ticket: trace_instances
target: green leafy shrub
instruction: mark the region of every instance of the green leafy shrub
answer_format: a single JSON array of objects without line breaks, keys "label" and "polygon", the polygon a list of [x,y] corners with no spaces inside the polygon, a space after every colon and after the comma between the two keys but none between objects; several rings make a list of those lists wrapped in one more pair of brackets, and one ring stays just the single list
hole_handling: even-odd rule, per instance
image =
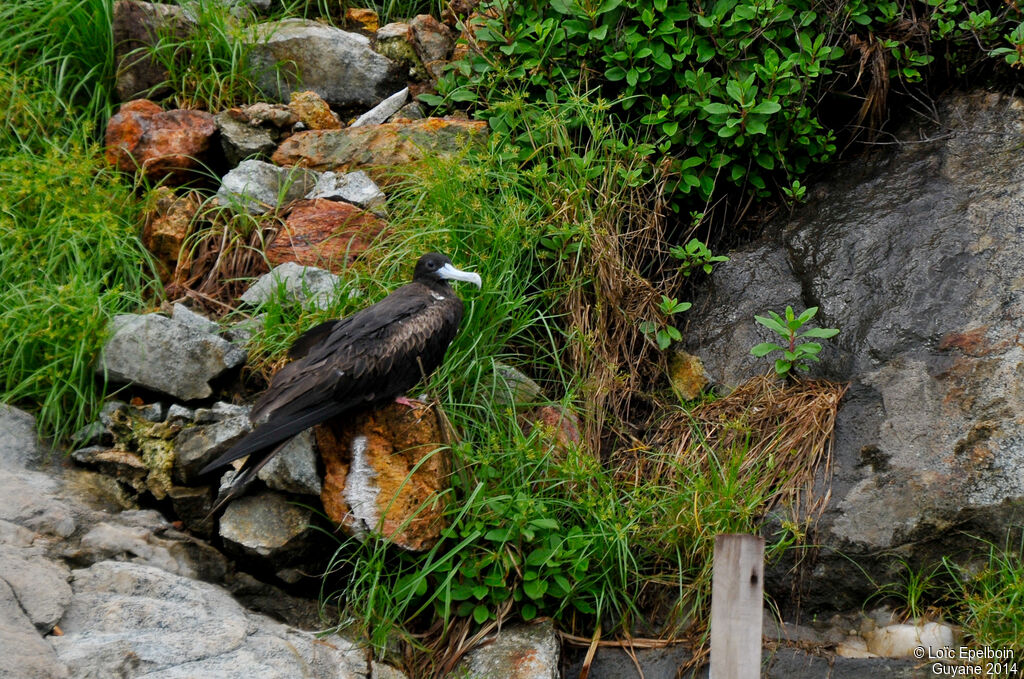
[{"label": "green leafy shrub", "polygon": [[[976,0],[932,0],[902,3],[872,0],[821,3],[810,0],[720,0],[697,4],[650,0],[558,0],[549,3],[490,0],[468,26],[476,46],[439,81],[437,96],[420,96],[426,103],[448,106],[470,105],[499,134],[509,136],[526,155],[535,121],[521,115],[523,101],[565,102],[578,91],[596,91],[630,137],[654,141],[659,154],[670,154],[676,177],[674,208],[703,209],[715,193],[733,186],[760,199],[779,193],[799,201],[804,189],[798,182],[812,165],[829,160],[836,153],[836,135],[821,122],[818,105],[829,92],[845,98],[850,87],[863,86],[865,107],[889,89],[888,78],[910,83],[920,80],[938,54],[963,73],[992,56],[1005,56],[1007,63],[1018,64],[1024,45],[1021,11],[1014,2],[991,7]],[[854,83],[835,70],[843,62],[859,73]],[[883,64],[880,77],[866,67],[876,60]],[[849,120],[859,126],[866,109]]]},{"label": "green leafy shrub", "polygon": [[755,316],[756,322],[772,330],[781,336],[786,343],[784,347],[774,343],[762,343],[751,348],[750,353],[759,358],[774,352],[782,352],[783,356],[775,361],[775,371],[781,378],[790,375],[793,369],[806,370],[808,366],[807,362],[819,360],[817,354],[822,350],[822,345],[816,342],[805,341],[812,338],[825,339],[833,337],[839,333],[839,329],[823,328],[812,328],[800,332],[801,328],[816,315],[819,307],[810,307],[797,317],[791,307],[787,305],[784,318],[771,310],[768,317]]}]

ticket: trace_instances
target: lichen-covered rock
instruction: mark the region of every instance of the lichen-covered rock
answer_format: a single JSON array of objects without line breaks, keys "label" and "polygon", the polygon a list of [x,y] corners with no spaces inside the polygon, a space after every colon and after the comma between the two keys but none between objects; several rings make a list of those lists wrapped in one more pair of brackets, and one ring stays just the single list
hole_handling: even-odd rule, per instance
[{"label": "lichen-covered rock", "polygon": [[217,192],[218,199],[224,204],[252,214],[262,214],[277,207],[281,204],[302,198],[314,187],[319,175],[300,168],[286,168],[256,159],[243,161],[224,176]]},{"label": "lichen-covered rock", "polygon": [[306,129],[341,129],[341,124],[331,110],[327,103],[315,92],[307,90],[299,92],[293,92],[290,97],[289,107]]},{"label": "lichen-covered rock", "polygon": [[357,33],[348,32],[316,22],[300,19],[287,19],[258,25],[253,32],[249,58],[260,88],[268,95],[284,103],[298,87],[315,92],[332,106],[344,109],[371,107],[403,86],[400,67],[386,57],[373,51],[367,38]]},{"label": "lichen-covered rock", "polygon": [[321,199],[299,201],[293,207],[274,239],[265,249],[267,260],[273,266],[288,262],[340,272],[354,259],[367,250],[386,227],[386,223],[371,213],[346,202]]},{"label": "lichen-covered rock", "polygon": [[123,314],[115,316],[111,325],[112,335],[104,347],[96,372],[114,382],[134,384],[184,400],[210,397],[213,392],[208,382],[244,362],[246,352],[216,335],[198,331],[184,324],[158,314]]},{"label": "lichen-covered rock", "polygon": [[375,170],[413,163],[429,155],[443,155],[455,153],[469,145],[481,143],[486,139],[487,122],[437,118],[428,118],[421,120],[335,130],[300,132],[286,139],[273,155],[273,161],[283,167],[296,165],[316,170],[348,171],[366,168],[376,181],[388,178]]},{"label": "lichen-covered rock", "polygon": [[417,81],[428,81],[431,75],[418,55],[414,46],[412,29],[408,23],[400,22],[394,22],[386,25],[377,30],[375,46],[377,51],[405,68],[410,79]]},{"label": "lichen-covered rock", "polygon": [[180,109],[165,111],[158,105],[148,100],[136,100],[123,105],[108,123],[105,136],[105,153],[107,162],[125,172],[140,172],[149,179],[178,183],[189,178],[192,172],[201,170],[216,129],[214,117],[206,112]]},{"label": "lichen-covered rock", "polygon": [[326,468],[321,498],[327,515],[347,532],[358,537],[372,531],[381,534],[400,547],[414,551],[427,550],[436,543],[445,525],[443,515],[446,501],[441,493],[447,486],[450,469],[450,453],[443,445],[442,429],[436,412],[422,403],[413,408],[395,403],[373,411],[328,421],[315,429],[317,444]]},{"label": "lichen-covered rock", "polygon": [[668,375],[670,386],[681,400],[688,401],[699,397],[710,382],[700,357],[677,348],[670,353],[668,361]]}]

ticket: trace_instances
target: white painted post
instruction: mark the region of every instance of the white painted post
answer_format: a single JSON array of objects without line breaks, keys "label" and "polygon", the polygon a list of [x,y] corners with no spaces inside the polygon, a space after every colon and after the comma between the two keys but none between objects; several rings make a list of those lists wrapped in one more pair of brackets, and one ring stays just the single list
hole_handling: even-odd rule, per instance
[{"label": "white painted post", "polygon": [[711,658],[710,679],[755,679],[760,678],[762,639],[764,538],[745,534],[723,534],[716,536],[713,567],[710,649]]}]

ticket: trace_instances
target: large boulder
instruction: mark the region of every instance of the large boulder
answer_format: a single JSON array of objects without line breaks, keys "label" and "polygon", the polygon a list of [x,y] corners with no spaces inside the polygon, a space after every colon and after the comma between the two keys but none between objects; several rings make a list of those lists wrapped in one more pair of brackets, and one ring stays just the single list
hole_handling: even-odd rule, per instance
[{"label": "large boulder", "polygon": [[74,669],[74,677],[159,676],[167,679],[193,677],[249,678],[253,676],[272,677],[310,677],[320,679],[361,679],[367,675],[369,663],[364,651],[352,642],[335,635],[323,643],[313,635],[287,627],[260,615],[249,613],[225,591],[213,585],[195,581],[145,565],[106,561],[74,572],[72,602],[61,623],[64,635],[49,638],[60,662]]},{"label": "large boulder", "polygon": [[246,352],[216,335],[199,331],[182,322],[156,314],[124,314],[115,316],[112,322],[112,335],[105,345],[96,372],[116,382],[133,384],[167,394],[182,400],[205,398],[213,394],[209,381],[244,362]]},{"label": "large boulder", "polygon": [[752,317],[769,309],[821,307],[815,324],[842,330],[824,349],[818,375],[853,383],[838,414],[830,498],[819,526],[823,549],[803,597],[804,606],[856,607],[873,588],[864,573],[886,583],[896,560],[881,555],[897,551],[912,564],[935,563],[942,555],[987,548],[968,534],[1001,543],[1024,519],[1024,391],[1020,387],[1024,363],[1024,248],[1019,234],[1024,220],[1024,167],[1018,161],[1024,106],[1020,99],[981,94],[953,97],[941,105],[941,128],[924,124],[903,130],[904,144],[869,161],[851,162],[818,187],[807,204],[758,242],[730,254],[731,260],[718,266],[705,293],[694,301],[688,348],[701,356],[712,379],[729,387],[770,367],[747,353],[754,344],[771,339]]},{"label": "large boulder", "polygon": [[251,38],[250,62],[257,76],[257,83],[264,92],[282,102],[288,101],[292,92],[302,89],[314,91],[331,105],[343,109],[372,107],[403,86],[401,69],[396,63],[372,50],[369,39],[362,35],[341,30],[318,22],[301,19],[286,19],[257,25]]}]

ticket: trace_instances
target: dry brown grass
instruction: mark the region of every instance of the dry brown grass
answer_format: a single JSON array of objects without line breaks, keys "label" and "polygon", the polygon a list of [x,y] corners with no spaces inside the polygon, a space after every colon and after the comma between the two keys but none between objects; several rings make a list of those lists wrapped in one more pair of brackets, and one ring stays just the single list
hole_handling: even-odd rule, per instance
[{"label": "dry brown grass", "polygon": [[819,472],[825,480],[830,479],[832,442],[838,406],[849,385],[809,380],[782,382],[772,372],[749,380],[723,398],[701,405],[688,412],[679,410],[665,418],[649,440],[649,446],[662,452],[658,457],[619,455],[617,474],[627,478],[660,479],[673,476],[678,468],[708,468],[712,451],[741,449],[746,453],[738,473],[741,477],[757,479],[755,496],[768,498],[764,511],[780,506],[792,507],[802,517],[816,517],[829,499],[828,490],[817,496],[812,492]]}]

